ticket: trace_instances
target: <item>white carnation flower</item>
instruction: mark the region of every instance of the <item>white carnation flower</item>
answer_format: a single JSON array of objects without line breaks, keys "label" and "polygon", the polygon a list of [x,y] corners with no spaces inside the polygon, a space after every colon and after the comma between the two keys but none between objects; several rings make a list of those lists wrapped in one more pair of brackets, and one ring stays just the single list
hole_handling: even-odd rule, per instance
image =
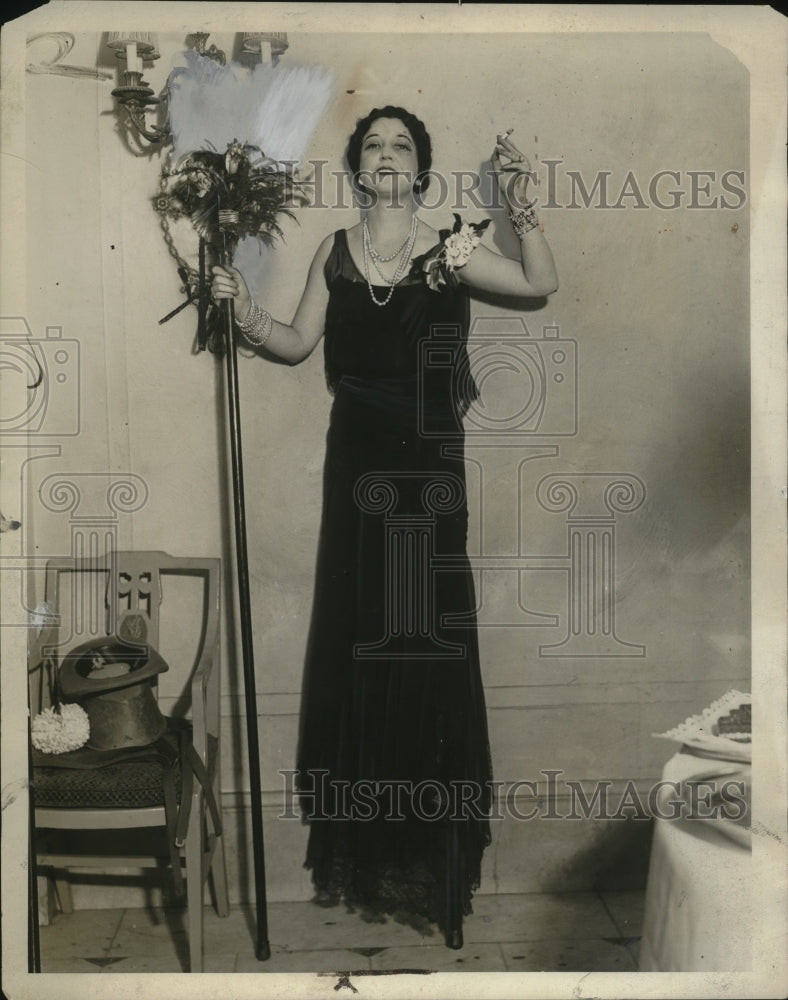
[{"label": "white carnation flower", "polygon": [[447,241],[446,246],[446,253],[448,262],[456,266],[459,260],[462,256],[462,248],[454,241]]},{"label": "white carnation flower", "polygon": [[48,708],[34,718],[31,727],[31,735],[33,746],[41,752],[56,754],[72,751],[82,747],[87,741],[90,735],[89,718],[83,708],[76,704],[68,703],[55,708]]}]

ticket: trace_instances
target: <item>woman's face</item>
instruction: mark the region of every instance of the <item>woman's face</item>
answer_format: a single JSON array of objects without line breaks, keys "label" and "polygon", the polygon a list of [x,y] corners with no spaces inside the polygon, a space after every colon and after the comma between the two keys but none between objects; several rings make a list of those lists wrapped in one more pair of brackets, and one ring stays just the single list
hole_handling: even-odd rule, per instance
[{"label": "woman's face", "polygon": [[360,167],[360,181],[362,185],[379,193],[412,190],[418,171],[418,157],[415,143],[411,134],[403,122],[395,118],[379,118],[371,124],[361,144]]}]

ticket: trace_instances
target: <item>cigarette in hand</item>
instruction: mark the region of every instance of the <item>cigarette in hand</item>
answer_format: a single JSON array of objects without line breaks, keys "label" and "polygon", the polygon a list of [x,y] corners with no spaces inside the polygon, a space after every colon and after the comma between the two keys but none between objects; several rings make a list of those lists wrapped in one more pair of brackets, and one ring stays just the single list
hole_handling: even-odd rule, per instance
[{"label": "cigarette in hand", "polygon": [[503,141],[513,132],[513,128],[508,128],[505,133],[499,133],[497,137],[499,141]]}]

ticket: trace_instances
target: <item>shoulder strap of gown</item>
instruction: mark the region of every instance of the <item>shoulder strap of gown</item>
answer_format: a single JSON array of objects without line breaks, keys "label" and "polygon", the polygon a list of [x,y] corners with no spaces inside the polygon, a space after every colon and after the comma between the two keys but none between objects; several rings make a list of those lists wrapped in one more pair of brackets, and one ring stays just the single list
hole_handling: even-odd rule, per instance
[{"label": "shoulder strap of gown", "polygon": [[356,269],[349,255],[347,240],[347,232],[344,228],[335,232],[333,245],[324,267],[324,276],[329,290],[337,277],[341,276],[357,281]]}]

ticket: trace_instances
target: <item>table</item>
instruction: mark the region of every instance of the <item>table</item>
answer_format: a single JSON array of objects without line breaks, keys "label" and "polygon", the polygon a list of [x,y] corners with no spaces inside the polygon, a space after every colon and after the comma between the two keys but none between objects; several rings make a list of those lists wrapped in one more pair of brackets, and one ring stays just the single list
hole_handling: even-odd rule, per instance
[{"label": "table", "polygon": [[[686,805],[677,819],[657,819],[651,853],[639,963],[640,971],[745,971],[751,967],[753,908],[750,831],[747,823],[723,818],[692,818]],[[744,780],[748,798],[751,774],[750,764],[705,758],[685,750],[672,756],[663,770],[663,781],[679,782],[685,804],[693,781],[713,782],[718,789],[727,781]],[[706,814],[712,811],[707,807],[700,810]],[[664,789],[669,798],[678,798]]]}]

